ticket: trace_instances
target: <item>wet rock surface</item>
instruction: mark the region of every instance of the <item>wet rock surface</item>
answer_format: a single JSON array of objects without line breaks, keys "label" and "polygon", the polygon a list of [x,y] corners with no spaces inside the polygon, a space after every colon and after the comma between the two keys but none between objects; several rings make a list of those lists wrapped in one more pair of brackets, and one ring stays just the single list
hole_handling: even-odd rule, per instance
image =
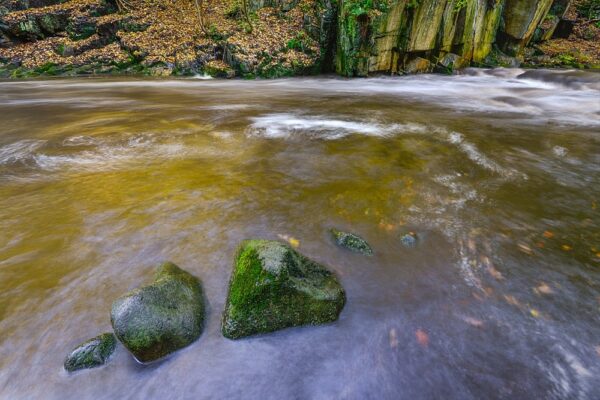
[{"label": "wet rock surface", "polygon": [[345,291],[333,274],[321,265],[307,258],[287,245],[276,241],[260,240],[249,240],[241,245],[236,256],[225,309],[222,321],[222,332],[225,337],[235,339],[260,333],[265,333],[299,325],[316,325],[336,321],[345,303]]},{"label": "wet rock surface", "polygon": [[150,362],[163,357],[194,342],[200,335],[202,331],[204,318],[204,304],[203,295],[199,280],[195,277],[172,263],[164,263],[158,267],[154,282],[150,285],[133,290],[115,301],[112,306],[111,315],[111,320],[116,336],[139,362]]},{"label": "wet rock surface", "polygon": [[334,228],[331,228],[330,232],[336,244],[349,250],[355,252],[370,256],[373,254],[373,250],[366,240],[355,234],[341,231]]},{"label": "wet rock surface", "polygon": [[108,360],[116,348],[116,338],[114,334],[110,333],[104,333],[81,344],[71,351],[64,363],[65,370],[69,372],[73,372],[78,370],[98,367],[104,365]]}]

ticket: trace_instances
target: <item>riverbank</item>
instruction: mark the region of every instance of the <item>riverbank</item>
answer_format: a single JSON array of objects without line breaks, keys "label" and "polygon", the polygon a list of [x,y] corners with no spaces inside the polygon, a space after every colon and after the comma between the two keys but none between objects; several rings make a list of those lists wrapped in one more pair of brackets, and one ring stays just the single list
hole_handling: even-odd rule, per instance
[{"label": "riverbank", "polygon": [[525,4],[511,0],[481,1],[450,0],[390,1],[353,0],[342,2],[324,0],[222,1],[154,0],[150,1],[72,0],[61,2],[54,0],[1,0],[0,5],[0,78],[22,78],[42,76],[100,75],[104,74],[161,76],[202,75],[223,78],[270,78],[335,72],[343,76],[359,76],[434,72],[449,73],[468,66],[538,67],[600,69],[600,28],[597,21],[600,6],[596,0],[542,0]]}]

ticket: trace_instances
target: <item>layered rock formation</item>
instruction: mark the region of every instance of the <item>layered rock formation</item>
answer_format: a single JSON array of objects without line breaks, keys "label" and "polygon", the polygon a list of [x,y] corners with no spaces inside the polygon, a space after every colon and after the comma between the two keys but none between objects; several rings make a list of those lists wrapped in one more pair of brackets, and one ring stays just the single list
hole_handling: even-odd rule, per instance
[{"label": "layered rock formation", "polygon": [[[533,38],[536,31],[552,7],[564,10],[555,18],[559,21],[571,2],[562,0],[392,0],[388,2],[365,0],[342,0],[338,19],[338,48],[335,68],[339,74],[349,76],[365,76],[377,72],[397,73],[402,71],[423,72],[433,69],[434,65],[442,61],[443,66],[461,67],[473,64],[495,64],[489,57],[496,47],[511,57],[522,57],[524,48]],[[549,31],[543,38],[553,37]],[[454,54],[450,63],[447,54]],[[421,60],[429,60],[429,65]]]}]

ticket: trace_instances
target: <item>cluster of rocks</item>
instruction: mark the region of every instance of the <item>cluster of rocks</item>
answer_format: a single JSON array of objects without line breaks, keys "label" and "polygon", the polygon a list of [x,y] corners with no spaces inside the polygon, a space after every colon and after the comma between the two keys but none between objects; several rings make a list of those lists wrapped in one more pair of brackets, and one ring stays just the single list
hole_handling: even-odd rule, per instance
[{"label": "cluster of rocks", "polygon": [[[242,243],[236,254],[225,307],[222,317],[222,333],[226,338],[235,339],[301,325],[319,325],[337,320],[346,302],[345,291],[334,274],[322,265],[308,258],[284,243],[268,240],[247,240]],[[200,280],[169,261],[158,266],[152,284],[132,290],[113,302],[111,310],[111,322],[114,333],[104,333],[81,344],[72,351],[65,360],[64,367],[68,372],[101,366],[107,362],[116,348],[117,340],[141,363],[148,363],[162,358],[193,343],[202,334],[206,308]],[[374,253],[371,247],[361,236],[331,228],[332,239],[341,247],[369,256]]]}]

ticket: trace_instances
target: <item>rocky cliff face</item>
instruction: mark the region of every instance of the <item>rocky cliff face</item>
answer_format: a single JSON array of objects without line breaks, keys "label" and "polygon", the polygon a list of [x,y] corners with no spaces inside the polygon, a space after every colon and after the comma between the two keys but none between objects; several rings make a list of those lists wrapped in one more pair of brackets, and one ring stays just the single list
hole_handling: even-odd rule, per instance
[{"label": "rocky cliff face", "polygon": [[[391,0],[342,0],[339,13],[338,36],[338,46],[336,69],[339,74],[349,76],[364,76],[377,72],[425,72],[434,68],[460,67],[472,64],[494,64],[494,60],[489,57],[496,48],[510,56],[519,58],[553,5],[560,4],[565,10],[571,1],[557,0]],[[518,62],[507,58],[507,62]]]},{"label": "rocky cliff face", "polygon": [[121,72],[164,74],[208,72],[216,76],[274,77],[333,71],[344,76],[366,76],[378,73],[448,72],[467,66],[519,65],[526,54],[526,47],[532,43],[550,39],[558,33],[571,4],[572,0],[251,0],[199,1],[201,16],[193,0],[151,0],[138,2],[117,0],[0,0],[0,64],[0,72],[19,70],[55,71],[80,73]]}]

